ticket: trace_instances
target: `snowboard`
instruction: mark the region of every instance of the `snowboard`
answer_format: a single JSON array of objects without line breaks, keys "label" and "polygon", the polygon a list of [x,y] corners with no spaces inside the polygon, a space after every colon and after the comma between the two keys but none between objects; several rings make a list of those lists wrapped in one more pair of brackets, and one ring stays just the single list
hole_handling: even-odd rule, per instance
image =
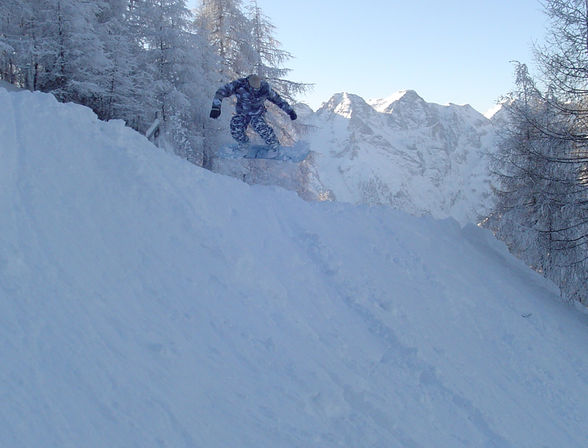
[{"label": "snowboard", "polygon": [[269,156],[268,153],[269,148],[265,145],[252,144],[245,150],[240,150],[236,144],[223,145],[216,155],[220,158],[229,159],[239,159],[243,158],[250,159],[260,159],[295,162],[300,162],[306,159],[310,152],[309,145],[304,142],[298,142],[291,146],[281,146],[275,156]]}]

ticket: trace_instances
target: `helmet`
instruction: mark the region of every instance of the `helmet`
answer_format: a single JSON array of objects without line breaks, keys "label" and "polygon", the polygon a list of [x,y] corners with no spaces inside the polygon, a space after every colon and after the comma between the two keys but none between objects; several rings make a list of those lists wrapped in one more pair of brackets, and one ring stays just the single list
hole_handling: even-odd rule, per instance
[{"label": "helmet", "polygon": [[251,87],[255,89],[259,89],[261,85],[261,77],[255,74],[252,74],[247,77],[248,82]]}]

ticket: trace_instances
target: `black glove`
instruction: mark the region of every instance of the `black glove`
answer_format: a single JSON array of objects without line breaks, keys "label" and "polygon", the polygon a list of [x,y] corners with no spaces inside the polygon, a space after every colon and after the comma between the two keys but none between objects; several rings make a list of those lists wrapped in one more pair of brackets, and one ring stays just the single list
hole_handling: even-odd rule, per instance
[{"label": "black glove", "polygon": [[212,107],[210,114],[210,118],[216,119],[217,118],[221,115],[221,109],[217,107]]},{"label": "black glove", "polygon": [[295,120],[297,119],[297,115],[295,111],[293,110],[292,110],[287,114],[290,116],[291,120]]}]

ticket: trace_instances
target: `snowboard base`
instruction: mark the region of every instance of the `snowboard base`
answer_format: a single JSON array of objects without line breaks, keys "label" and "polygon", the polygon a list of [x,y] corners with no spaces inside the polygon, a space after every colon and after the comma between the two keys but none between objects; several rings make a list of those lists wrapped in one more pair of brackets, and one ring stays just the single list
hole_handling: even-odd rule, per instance
[{"label": "snowboard base", "polygon": [[269,146],[253,144],[248,147],[247,150],[240,150],[237,144],[224,145],[217,154],[218,158],[229,159],[239,159],[243,158],[250,159],[261,159],[282,161],[299,162],[304,161],[310,152],[308,144],[303,142],[298,142],[292,146],[281,146],[275,156],[268,156]]}]

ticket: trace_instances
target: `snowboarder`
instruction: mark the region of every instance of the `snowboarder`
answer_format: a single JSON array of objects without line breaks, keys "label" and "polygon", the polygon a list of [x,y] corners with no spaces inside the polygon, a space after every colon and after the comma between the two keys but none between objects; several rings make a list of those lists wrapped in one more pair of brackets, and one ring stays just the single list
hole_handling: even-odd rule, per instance
[{"label": "snowboarder", "polygon": [[262,137],[269,149],[268,153],[271,157],[276,155],[280,145],[273,129],[266,123],[264,116],[266,109],[263,103],[268,100],[275,104],[290,116],[291,120],[295,120],[297,115],[293,108],[274,91],[266,81],[262,80],[260,76],[252,74],[244,78],[235,80],[223,86],[216,91],[212,104],[212,109],[209,116],[214,119],[218,118],[221,113],[221,105],[223,98],[237,95],[236,113],[232,118],[230,124],[231,135],[238,143],[240,149],[246,149],[249,144],[249,138],[245,132],[249,124]]}]

